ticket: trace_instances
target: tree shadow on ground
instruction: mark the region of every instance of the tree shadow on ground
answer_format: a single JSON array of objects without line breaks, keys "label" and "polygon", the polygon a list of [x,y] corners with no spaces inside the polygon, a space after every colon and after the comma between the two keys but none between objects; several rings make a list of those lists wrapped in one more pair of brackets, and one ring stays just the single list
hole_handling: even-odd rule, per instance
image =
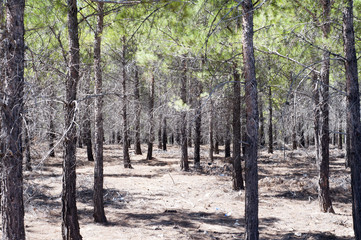
[{"label": "tree shadow on ground", "polygon": [[274,235],[269,234],[267,235],[262,236],[262,239],[269,240],[352,240],[355,238],[351,237],[339,237],[327,232],[327,233],[318,232],[298,233],[294,232],[290,233],[286,233],[286,234],[282,232],[283,233],[278,233]]}]

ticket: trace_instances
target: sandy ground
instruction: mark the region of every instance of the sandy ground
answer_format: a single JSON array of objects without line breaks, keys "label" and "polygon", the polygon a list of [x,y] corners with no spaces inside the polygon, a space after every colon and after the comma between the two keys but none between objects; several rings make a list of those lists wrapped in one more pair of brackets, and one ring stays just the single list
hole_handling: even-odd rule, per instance
[{"label": "sandy ground", "polygon": [[[123,169],[120,146],[108,144],[105,148],[104,172],[105,176],[105,208],[108,224],[104,225],[94,223],[92,217],[92,192],[94,163],[86,161],[84,148],[78,150],[77,184],[78,190],[78,210],[82,237],[86,240],[147,239],[240,239],[244,237],[244,191],[231,191],[230,164],[218,154],[214,163],[210,165],[206,159],[202,159],[202,171],[183,172],[179,170],[179,161],[180,151],[178,147],[170,147],[167,152],[155,149],[154,160],[145,161],[146,152],[141,156],[136,156],[131,149],[132,169]],[[331,150],[331,184],[333,204],[336,214],[321,213],[317,202],[317,171],[312,150],[287,151],[285,157],[283,152],[278,150],[273,155],[260,150],[259,167],[259,209],[260,239],[353,239],[349,171],[345,170],[343,153],[335,149]],[[35,171],[25,173],[25,204],[26,214],[25,219],[27,239],[61,239],[61,186],[62,158],[49,159],[39,164],[41,153],[34,152],[34,157],[40,158],[34,161]],[[203,156],[207,156],[206,149],[202,149]],[[193,149],[189,148],[191,157]]]}]

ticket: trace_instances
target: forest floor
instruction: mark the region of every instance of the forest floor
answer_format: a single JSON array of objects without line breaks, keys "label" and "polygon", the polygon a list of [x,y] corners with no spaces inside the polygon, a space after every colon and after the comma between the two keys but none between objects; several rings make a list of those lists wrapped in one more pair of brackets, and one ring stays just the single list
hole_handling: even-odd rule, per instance
[{"label": "forest floor", "polygon": [[[179,163],[180,149],[174,146],[169,147],[168,151],[154,150],[154,160],[145,161],[147,147],[143,146],[144,155],[135,155],[131,149],[131,158],[134,169],[123,169],[122,152],[118,145],[106,145],[105,149],[104,168],[105,208],[108,224],[104,225],[93,222],[92,211],[93,162],[86,161],[85,149],[78,149],[77,179],[78,209],[81,234],[84,240],[167,239],[242,239],[244,235],[244,191],[231,191],[231,163],[222,157],[224,153],[215,156],[215,160],[211,165],[207,159],[202,159],[202,171],[197,171],[193,168],[188,172],[180,171]],[[271,154],[261,150],[259,160],[259,215],[260,239],[335,239],[340,240],[353,239],[350,181],[349,171],[344,168],[344,153],[336,149],[331,149],[330,184],[334,210],[336,214],[320,213],[317,197],[317,169],[315,163],[313,150],[306,149],[285,152],[278,150]],[[61,239],[61,206],[62,164],[61,153],[57,153],[57,157],[41,161],[41,153],[33,152],[34,171],[25,173],[25,219],[27,239]],[[202,148],[202,155],[207,156],[206,148]],[[190,157],[194,150],[190,148]]]}]

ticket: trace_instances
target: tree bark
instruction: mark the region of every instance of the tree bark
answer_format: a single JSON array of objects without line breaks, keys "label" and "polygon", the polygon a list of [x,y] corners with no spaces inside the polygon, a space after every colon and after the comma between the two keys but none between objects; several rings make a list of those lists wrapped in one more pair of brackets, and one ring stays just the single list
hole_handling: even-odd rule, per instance
[{"label": "tree bark", "polygon": [[6,34],[1,47],[5,54],[4,70],[5,70],[2,89],[5,97],[4,105],[1,107],[2,121],[2,134],[3,138],[1,139],[3,147],[2,156],[1,201],[2,225],[2,240],[12,240],[14,239],[21,240],[25,239],[23,194],[22,143],[21,132],[22,134],[22,116],[24,113],[24,105],[23,101],[24,89],[24,16],[25,0],[8,0],[5,5],[6,9]]},{"label": "tree bark", "polygon": [[141,132],[140,125],[141,111],[140,98],[139,87],[140,89],[139,76],[139,71],[138,66],[136,66],[135,73],[135,79],[134,77],[135,84],[134,88],[135,104],[136,119],[135,120],[135,134],[134,139],[135,154],[140,155],[142,155],[141,145],[140,136],[140,130]]},{"label": "tree bark", "polygon": [[263,102],[261,96],[260,99],[259,109],[260,127],[260,143],[259,143],[261,147],[264,147],[265,145],[265,132],[264,121],[263,106]]},{"label": "tree bark", "polygon": [[242,15],[243,37],[242,41],[243,43],[243,58],[245,81],[245,98],[247,119],[246,124],[246,138],[245,167],[245,180],[246,184],[245,195],[245,221],[246,223],[245,230],[246,228],[245,239],[250,240],[255,240],[259,239],[258,224],[258,172],[257,161],[258,139],[258,130],[259,118],[258,120],[257,85],[255,67],[253,40],[253,7],[252,0],[244,0],[242,3]]},{"label": "tree bark", "polygon": [[28,171],[32,171],[31,162],[31,149],[30,151],[31,143],[29,129],[29,121],[27,117],[25,117],[24,135],[25,152],[25,156],[26,170]]},{"label": "tree bark", "polygon": [[162,142],[162,147],[163,151],[167,151],[167,142],[168,144],[167,137],[168,139],[167,134],[167,121],[165,116],[163,119],[163,125],[162,138],[163,144]]},{"label": "tree bark", "polygon": [[95,100],[95,156],[94,179],[94,188],[93,197],[94,207],[93,216],[95,222],[103,223],[107,222],[104,210],[104,201],[103,197],[104,193],[103,184],[104,180],[103,169],[103,140],[104,136],[103,121],[103,99],[102,78],[101,55],[101,45],[103,28],[104,8],[104,3],[97,3],[97,12],[98,10],[96,33],[95,31],[94,48],[94,64],[95,86],[95,94],[97,97]]},{"label": "tree bark", "polygon": [[347,120],[349,128],[350,142],[350,149],[349,156],[351,171],[352,204],[353,223],[355,236],[355,239],[361,239],[361,144],[360,146],[361,139],[360,105],[360,99],[358,79],[357,60],[355,46],[355,40],[353,24],[353,0],[344,0],[345,6],[343,10],[343,36],[344,44],[346,77],[347,99]]},{"label": "tree bark", "polygon": [[201,127],[202,115],[201,102],[201,98],[200,96],[202,92],[202,86],[201,82],[197,79],[197,85],[196,90],[197,90],[196,94],[196,98],[195,102],[196,106],[196,111],[194,123],[195,124],[194,131],[194,164],[195,168],[201,167],[200,166],[200,158],[201,158],[200,154],[201,134]]},{"label": "tree bark", "polygon": [[[83,117],[83,127],[81,133],[82,133],[82,137],[81,137],[83,142],[86,146],[87,150],[87,155],[88,161],[94,161],[92,146],[92,141],[91,126],[90,115],[91,115],[90,111],[90,107],[91,103],[90,104],[90,99],[86,99],[85,102],[85,107]],[[90,76],[86,76],[85,79],[85,92],[87,95],[90,94]]]},{"label": "tree bark", "polygon": [[154,94],[155,86],[154,75],[152,75],[149,88],[149,110],[148,108],[149,114],[149,124],[150,124],[149,128],[148,137],[148,141],[147,160],[151,160],[153,157],[152,155],[153,151],[154,133],[154,115],[153,117],[154,111]]},{"label": "tree bark", "polygon": [[[49,133],[48,131],[49,147],[50,152],[49,156],[51,157],[55,157],[55,148],[54,150],[55,144],[54,144],[56,137],[55,131],[54,118],[53,113],[51,113],[49,117]],[[53,108],[51,108],[51,111],[53,111]]]},{"label": "tree bark", "polygon": [[127,111],[127,103],[128,99],[127,98],[127,94],[126,89],[127,91],[126,84],[127,80],[126,69],[126,39],[124,35],[123,37],[122,58],[122,76],[121,80],[122,90],[122,109],[123,129],[123,154],[124,168],[132,168],[130,161],[129,150],[128,132]]},{"label": "tree bark", "polygon": [[269,120],[268,137],[268,153],[273,153],[273,119],[273,114],[272,97],[272,91],[271,86],[269,86],[268,93],[269,112]]},{"label": "tree bark", "polygon": [[243,181],[241,161],[241,150],[240,146],[241,136],[241,123],[240,121],[241,113],[240,109],[241,105],[241,93],[240,80],[240,76],[238,72],[236,63],[234,63],[233,70],[233,77],[235,82],[233,85],[233,124],[232,122],[233,130],[233,168],[233,190],[237,190],[244,189],[244,185]]},{"label": "tree bark", "polygon": [[158,149],[162,149],[162,123],[163,123],[162,119],[162,115],[160,115],[159,118],[158,134]]},{"label": "tree bark", "polygon": [[68,24],[69,44],[70,54],[68,75],[66,81],[66,90],[65,123],[66,135],[65,133],[64,144],[65,154],[63,164],[63,176],[62,183],[63,181],[62,200],[62,234],[63,240],[77,240],[82,239],[79,228],[76,201],[76,143],[77,139],[76,134],[75,116],[77,109],[76,99],[77,87],[79,80],[79,63],[80,65],[79,52],[78,25],[77,14],[77,0],[67,0],[68,14]]},{"label": "tree bark", "polygon": [[[182,170],[187,171],[189,170],[188,155],[188,148],[187,143],[188,145],[187,136],[187,114],[186,110],[183,109],[180,115],[181,117],[181,168]],[[183,58],[182,62],[183,66],[183,74],[181,78],[181,99],[185,105],[186,103],[187,105],[187,60]]]},{"label": "tree bark", "polygon": [[338,149],[342,150],[343,148],[343,138],[342,131],[343,133],[342,124],[342,114],[339,113],[339,127],[338,132],[339,130],[338,139]]},{"label": "tree bark", "polygon": [[[209,159],[212,163],[214,160],[214,127],[214,123],[213,118],[214,120],[213,111],[214,113],[213,106],[213,101],[211,97],[209,101],[210,105],[209,123]],[[211,88],[212,90],[212,86],[211,84]]]}]

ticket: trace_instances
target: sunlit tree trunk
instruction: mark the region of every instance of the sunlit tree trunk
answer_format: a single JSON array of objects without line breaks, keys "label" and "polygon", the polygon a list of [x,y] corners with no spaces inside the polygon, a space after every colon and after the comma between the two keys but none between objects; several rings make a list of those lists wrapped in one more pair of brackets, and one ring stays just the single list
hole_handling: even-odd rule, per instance
[{"label": "sunlit tree trunk", "polygon": [[245,167],[245,183],[246,187],[245,192],[245,239],[250,240],[255,240],[259,239],[258,224],[258,170],[257,161],[258,139],[258,127],[259,121],[258,116],[257,87],[253,41],[253,7],[252,0],[244,0],[242,3],[242,22],[243,30],[242,34],[243,50],[243,58],[245,81],[245,98],[247,118],[246,125],[246,138]]},{"label": "sunlit tree trunk", "polygon": [[66,81],[66,94],[65,117],[65,126],[66,132],[64,140],[64,144],[65,154],[63,164],[63,172],[62,209],[62,234],[63,240],[75,240],[82,239],[80,234],[77,211],[76,200],[76,133],[75,115],[77,110],[76,96],[79,79],[79,66],[80,62],[79,57],[79,48],[77,10],[77,0],[67,0],[68,18],[68,26],[69,42],[70,56],[68,74]]},{"label": "sunlit tree trunk", "polygon": [[104,136],[103,121],[103,102],[102,77],[101,54],[101,45],[103,28],[104,8],[104,3],[97,3],[97,12],[98,10],[96,33],[95,31],[94,50],[94,65],[95,87],[95,95],[97,96],[95,99],[95,150],[94,185],[94,191],[93,195],[94,209],[93,217],[95,222],[105,223],[107,221],[104,210],[104,201],[103,197],[104,193],[103,186],[104,179],[103,172],[103,140]]},{"label": "sunlit tree trunk", "polygon": [[2,240],[25,240],[24,216],[23,189],[22,148],[22,116],[24,113],[24,104],[23,100],[24,92],[24,17],[25,0],[8,0],[5,5],[6,9],[6,41],[2,40],[1,47],[6,60],[3,66],[5,71],[2,87],[2,91],[5,104],[1,106],[2,128],[1,141],[3,146],[2,153],[2,166],[1,191],[2,235]]},{"label": "sunlit tree trunk", "polygon": [[353,223],[355,239],[361,239],[361,143],[361,133],[360,110],[360,98],[358,78],[357,61],[355,46],[355,40],[353,22],[353,0],[343,0],[345,6],[343,10],[343,36],[344,44],[346,77],[347,99],[347,120],[349,128],[350,142],[350,146],[349,159],[351,170],[352,205]]}]

